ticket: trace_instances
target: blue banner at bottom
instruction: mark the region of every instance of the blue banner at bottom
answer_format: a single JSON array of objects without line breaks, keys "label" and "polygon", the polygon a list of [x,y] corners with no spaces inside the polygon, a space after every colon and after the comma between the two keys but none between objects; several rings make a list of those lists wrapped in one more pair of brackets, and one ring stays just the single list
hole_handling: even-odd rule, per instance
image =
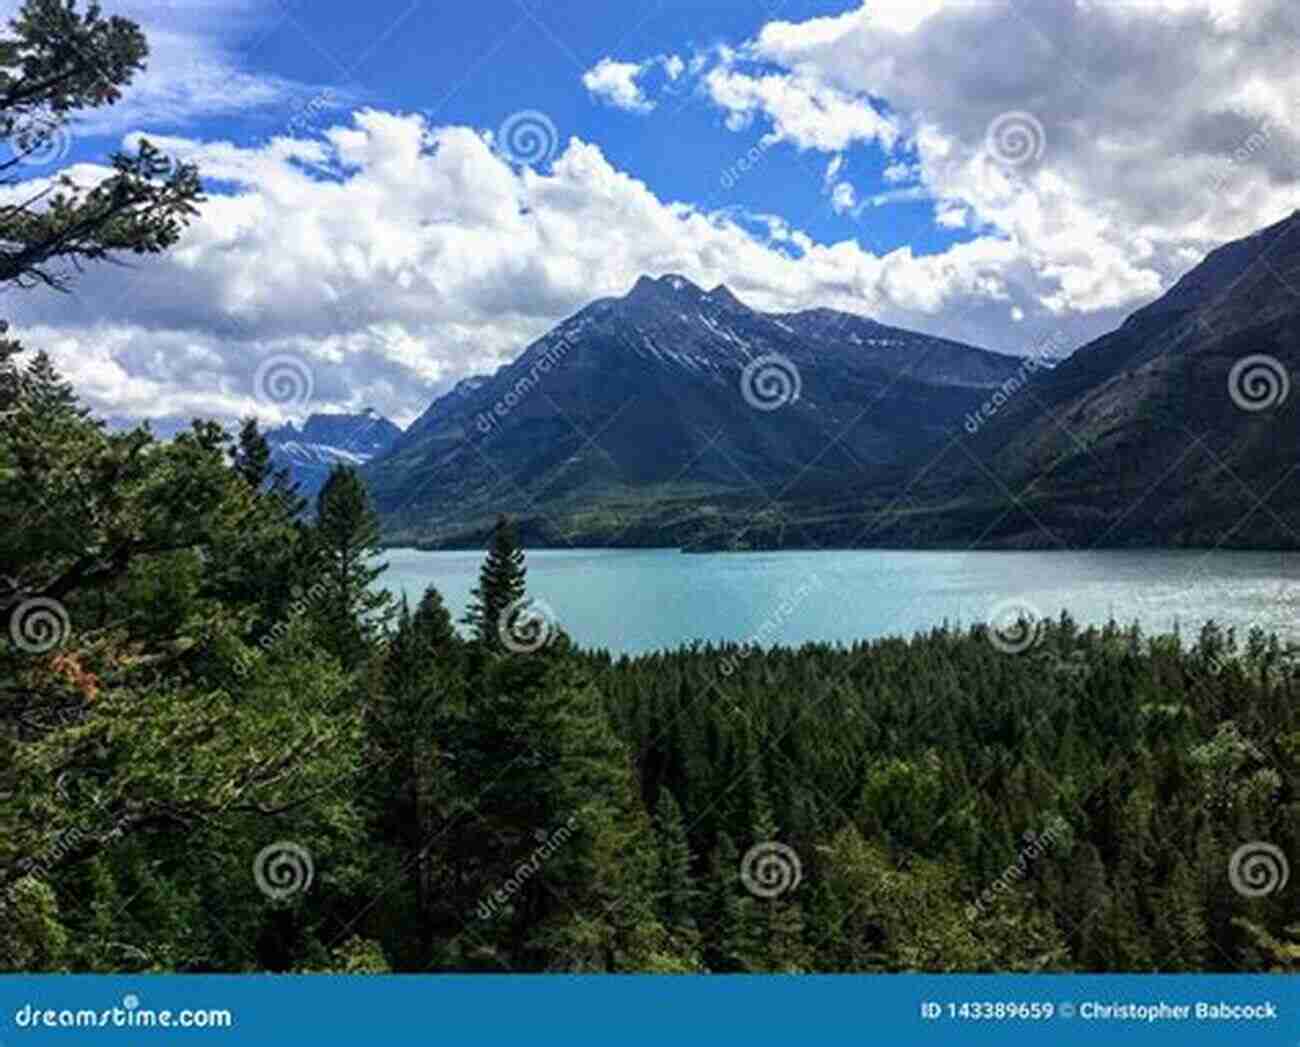
[{"label": "blue banner at bottom", "polygon": [[283,1044],[287,1042],[353,1045],[559,1043],[570,1045],[773,1042],[808,1044],[836,1042],[907,1044],[1095,1044],[1121,1037],[1125,1043],[1294,1047],[1300,1043],[1300,978],[1289,976],[912,976],[619,977],[521,976],[358,977],[266,976],[13,976],[0,978],[0,1043],[7,1047],[53,1044]]}]

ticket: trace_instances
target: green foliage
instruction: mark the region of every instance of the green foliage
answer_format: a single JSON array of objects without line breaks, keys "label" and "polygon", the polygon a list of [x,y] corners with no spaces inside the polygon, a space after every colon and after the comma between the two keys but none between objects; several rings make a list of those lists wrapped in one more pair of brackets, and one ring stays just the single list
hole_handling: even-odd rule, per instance
[{"label": "green foliage", "polygon": [[[109,160],[114,173],[97,184],[86,186],[65,175],[57,177],[49,188],[0,209],[0,285],[66,287],[63,269],[75,271],[82,262],[110,259],[122,253],[153,254],[173,246],[202,199],[197,169],[191,165],[176,165],[143,139],[133,154],[117,153]],[[77,0],[26,0],[0,41],[0,136],[16,144],[15,157],[0,164],[0,174],[11,170],[31,154],[57,147],[71,112],[113,104],[144,65],[149,48],[138,26],[123,17],[104,18],[95,2],[79,12]],[[0,359],[13,350],[0,348]]]},{"label": "green foliage", "polygon": [[341,465],[334,469],[318,496],[316,522],[309,541],[320,571],[308,593],[312,616],[320,625],[324,645],[351,668],[360,666],[392,612],[390,593],[374,589],[374,583],[388,565],[373,563],[380,550],[378,522],[356,470]]},{"label": "green foliage", "polygon": [[475,640],[486,647],[500,647],[499,626],[502,613],[512,604],[524,597],[526,589],[526,570],[523,551],[519,548],[514,526],[506,516],[500,516],[496,524],[485,561],[480,570],[479,585],[472,590],[470,603],[463,621],[468,625]]}]

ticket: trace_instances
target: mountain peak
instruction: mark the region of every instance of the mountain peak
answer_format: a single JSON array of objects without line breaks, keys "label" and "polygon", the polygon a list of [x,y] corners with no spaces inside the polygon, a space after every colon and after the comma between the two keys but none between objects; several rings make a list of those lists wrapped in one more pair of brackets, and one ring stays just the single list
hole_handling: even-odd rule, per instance
[{"label": "mountain peak", "polygon": [[716,303],[734,308],[748,309],[724,283],[720,283],[708,293],[708,297]]},{"label": "mountain peak", "polygon": [[668,273],[655,278],[643,274],[639,279],[624,300],[656,298],[679,295],[688,295],[692,297],[702,297],[704,293],[700,287],[685,277],[674,273]]}]

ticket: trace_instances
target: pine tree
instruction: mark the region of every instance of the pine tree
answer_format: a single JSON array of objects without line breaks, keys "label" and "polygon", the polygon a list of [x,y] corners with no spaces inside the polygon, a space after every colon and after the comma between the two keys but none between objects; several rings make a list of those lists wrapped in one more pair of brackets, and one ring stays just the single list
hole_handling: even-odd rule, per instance
[{"label": "pine tree", "polygon": [[498,629],[502,613],[513,603],[523,598],[526,592],[526,570],[524,552],[518,545],[514,525],[505,515],[499,517],[494,529],[487,556],[480,570],[479,583],[471,592],[471,601],[462,622],[470,627],[474,640],[487,647],[498,647],[500,643]]},{"label": "pine tree", "polygon": [[661,789],[655,812],[654,826],[657,844],[657,865],[656,888],[659,914],[670,933],[687,945],[693,947],[699,937],[694,915],[699,893],[695,886],[691,869],[692,858],[682,813],[671,791],[665,787]]},{"label": "pine tree", "polygon": [[271,474],[270,464],[271,452],[268,443],[259,428],[256,418],[249,417],[242,420],[235,456],[235,469],[254,492],[261,492]]},{"label": "pine tree", "polygon": [[1166,889],[1159,896],[1154,913],[1157,962],[1162,970],[1195,972],[1203,970],[1208,944],[1208,933],[1204,912],[1194,876],[1184,858],[1177,855]]},{"label": "pine tree", "polygon": [[372,701],[367,720],[367,757],[373,768],[368,783],[372,823],[380,840],[395,849],[394,876],[410,883],[409,901],[414,923],[413,941],[402,957],[404,965],[422,970],[431,962],[435,936],[455,931],[457,921],[448,919],[440,882],[447,877],[447,862],[431,845],[437,838],[438,811],[450,802],[453,772],[446,760],[447,750],[457,745],[457,724],[464,708],[459,652],[461,643],[438,591],[430,585],[413,615],[403,596],[398,613],[398,622],[387,648],[380,677],[381,689]]},{"label": "pine tree", "polygon": [[760,944],[757,940],[754,907],[755,899],[744,890],[739,877],[740,855],[729,834],[721,833],[710,861],[710,888],[705,914],[710,931],[705,955],[709,970],[724,973],[740,973],[761,969],[759,958]]},{"label": "pine tree", "polygon": [[[775,972],[798,972],[806,967],[806,956],[803,944],[803,917],[800,904],[789,892],[797,889],[794,866],[783,865],[783,889],[772,897],[756,899],[753,908],[755,935],[759,946],[757,959],[763,970]],[[765,791],[758,788],[752,801],[756,819],[750,835],[753,846],[777,843],[779,833]]]},{"label": "pine tree", "polygon": [[362,663],[383,625],[391,616],[391,596],[386,590],[372,591],[372,584],[387,568],[386,564],[371,565],[380,551],[378,521],[355,469],[341,466],[335,468],[318,496],[317,519],[311,535],[312,546],[319,559],[320,577],[300,598],[306,601],[315,620],[322,625],[323,641],[347,667],[356,668]]}]

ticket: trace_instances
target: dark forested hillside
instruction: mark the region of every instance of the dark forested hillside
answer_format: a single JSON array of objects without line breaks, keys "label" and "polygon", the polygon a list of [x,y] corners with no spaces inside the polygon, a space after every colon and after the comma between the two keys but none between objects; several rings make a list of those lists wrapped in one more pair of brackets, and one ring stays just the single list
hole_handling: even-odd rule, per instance
[{"label": "dark forested hillside", "polygon": [[1215,250],[1157,301],[1136,312],[1117,330],[1083,347],[1053,368],[1037,367],[1005,386],[947,438],[883,472],[857,471],[835,490],[789,500],[763,518],[735,511],[695,544],[710,547],[887,545],[1022,548],[1165,546],[1290,549],[1300,547],[1300,395],[1294,389],[1300,369],[1300,217],[1294,215],[1254,235]]}]

